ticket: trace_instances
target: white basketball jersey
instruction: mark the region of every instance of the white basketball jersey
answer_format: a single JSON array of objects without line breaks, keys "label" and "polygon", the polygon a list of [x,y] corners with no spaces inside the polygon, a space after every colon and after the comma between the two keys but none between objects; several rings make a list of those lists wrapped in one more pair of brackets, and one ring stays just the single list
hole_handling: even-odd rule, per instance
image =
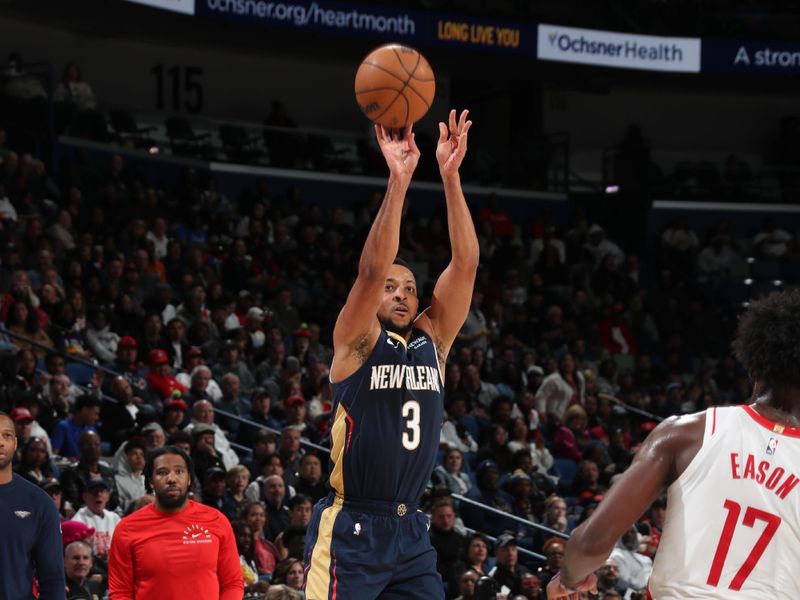
[{"label": "white basketball jersey", "polygon": [[649,597],[653,600],[717,599],[736,600],[800,600],[800,463],[800,428],[785,427],[770,421],[748,406],[708,408],[702,447],[683,473],[669,488],[666,521],[658,548],[649,585]]}]

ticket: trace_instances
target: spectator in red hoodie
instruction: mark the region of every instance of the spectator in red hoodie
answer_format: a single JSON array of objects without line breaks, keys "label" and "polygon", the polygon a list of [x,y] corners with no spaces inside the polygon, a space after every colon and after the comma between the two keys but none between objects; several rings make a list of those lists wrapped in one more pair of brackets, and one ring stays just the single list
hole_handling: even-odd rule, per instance
[{"label": "spectator in red hoodie", "polygon": [[188,389],[178,381],[172,373],[172,368],[169,363],[169,359],[167,353],[163,350],[158,348],[148,352],[148,360],[149,370],[146,377],[148,383],[162,401],[172,397],[176,390],[180,395]]},{"label": "spectator in red hoodie", "polygon": [[601,345],[613,354],[624,354],[635,355],[637,352],[637,343],[632,331],[623,316],[624,308],[621,303],[616,303],[612,306],[610,315],[601,321],[598,327]]}]

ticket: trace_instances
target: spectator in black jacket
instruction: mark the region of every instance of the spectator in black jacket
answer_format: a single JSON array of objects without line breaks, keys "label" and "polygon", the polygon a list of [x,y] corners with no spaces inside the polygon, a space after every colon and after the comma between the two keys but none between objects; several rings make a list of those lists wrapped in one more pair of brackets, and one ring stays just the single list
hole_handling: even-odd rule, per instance
[{"label": "spectator in black jacket", "polygon": [[72,503],[75,508],[82,506],[82,500],[84,489],[84,482],[93,479],[102,478],[110,493],[110,497],[107,508],[112,511],[118,505],[118,497],[115,480],[115,472],[111,467],[100,461],[101,455],[101,438],[96,432],[86,432],[80,436],[78,444],[80,455],[77,465],[64,471],[60,477],[63,493],[63,499]]},{"label": "spectator in black jacket", "polygon": [[430,531],[431,543],[437,554],[437,570],[445,582],[455,581],[456,575],[454,567],[460,561],[463,548],[466,542],[464,537],[455,530],[456,515],[451,500],[447,498],[442,498],[436,502],[432,510]]}]

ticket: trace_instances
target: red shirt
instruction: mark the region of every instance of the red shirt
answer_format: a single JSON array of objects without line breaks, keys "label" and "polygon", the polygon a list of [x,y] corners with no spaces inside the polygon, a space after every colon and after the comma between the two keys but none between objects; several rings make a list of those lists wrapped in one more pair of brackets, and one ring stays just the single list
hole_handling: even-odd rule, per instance
[{"label": "red shirt", "polygon": [[111,547],[108,572],[110,599],[115,600],[173,600],[177,598],[190,598],[194,600],[241,600],[244,588],[238,550],[232,528],[226,517],[217,510],[190,500],[185,509],[175,514],[164,514],[151,504],[122,519],[115,531]]},{"label": "red shirt", "polygon": [[146,379],[149,384],[158,394],[162,400],[166,400],[172,396],[174,391],[178,391],[181,393],[188,391],[188,388],[182,384],[172,375],[161,376],[151,370],[146,374]]}]

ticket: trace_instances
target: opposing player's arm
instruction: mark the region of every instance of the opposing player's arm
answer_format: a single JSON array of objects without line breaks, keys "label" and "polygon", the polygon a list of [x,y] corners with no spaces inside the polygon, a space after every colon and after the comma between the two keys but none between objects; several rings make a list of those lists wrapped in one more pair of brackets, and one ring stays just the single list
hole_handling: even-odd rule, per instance
[{"label": "opposing player's arm", "polygon": [[463,324],[469,311],[479,258],[479,246],[472,218],[461,187],[459,168],[466,153],[468,132],[473,122],[467,119],[468,111],[464,110],[456,121],[456,110],[451,110],[447,124],[439,122],[439,136],[436,155],[444,187],[447,209],[448,226],[452,258],[435,285],[430,307],[422,317],[429,319],[434,336],[443,351],[440,361],[444,359]]},{"label": "opposing player's arm", "polygon": [[631,465],[614,484],[588,520],[574,531],[568,542],[560,576],[562,583],[569,586],[582,580],[601,566],[625,531],[646,511],[665,486],[670,483],[681,474],[702,443],[705,422],[704,413],[693,415],[669,418],[652,431],[637,452]]},{"label": "opposing player's arm", "polygon": [[[401,140],[398,132],[375,125],[376,138],[389,168],[390,174],[384,199],[369,232],[360,258],[357,278],[337,319],[333,334],[335,355],[340,363],[348,358],[366,341],[373,345],[380,329],[376,314],[381,301],[386,276],[399,248],[400,223],[405,196],[420,154],[415,142],[412,127],[408,128]],[[343,374],[333,373],[334,379]]]}]

